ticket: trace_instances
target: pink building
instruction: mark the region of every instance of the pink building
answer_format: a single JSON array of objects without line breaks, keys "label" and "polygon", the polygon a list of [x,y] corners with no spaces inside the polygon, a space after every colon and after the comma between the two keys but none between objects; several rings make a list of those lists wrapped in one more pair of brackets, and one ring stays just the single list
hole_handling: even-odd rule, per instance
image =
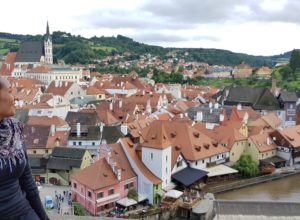
[{"label": "pink building", "polygon": [[104,156],[90,166],[78,172],[71,177],[72,187],[72,192],[73,200],[78,202],[94,215],[96,215],[105,210],[114,207],[117,201],[127,196],[129,189],[133,188],[133,189],[137,190],[137,177],[132,169],[128,160],[121,146],[117,143],[109,146],[110,147],[105,147],[106,151],[101,150],[101,154]]}]

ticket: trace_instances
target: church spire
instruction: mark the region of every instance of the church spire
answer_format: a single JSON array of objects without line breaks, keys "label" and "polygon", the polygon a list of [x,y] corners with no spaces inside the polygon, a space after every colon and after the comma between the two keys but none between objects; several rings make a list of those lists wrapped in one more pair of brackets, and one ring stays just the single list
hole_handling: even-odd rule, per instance
[{"label": "church spire", "polygon": [[46,38],[49,38],[50,37],[49,24],[47,19],[46,33]]}]

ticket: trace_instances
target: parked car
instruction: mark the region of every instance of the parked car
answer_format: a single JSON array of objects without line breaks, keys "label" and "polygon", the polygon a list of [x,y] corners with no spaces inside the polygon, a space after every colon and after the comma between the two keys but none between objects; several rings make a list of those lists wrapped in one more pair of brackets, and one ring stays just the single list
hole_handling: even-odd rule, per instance
[{"label": "parked car", "polygon": [[45,199],[45,207],[48,208],[53,209],[54,208],[54,204],[53,199],[51,196],[46,196]]}]

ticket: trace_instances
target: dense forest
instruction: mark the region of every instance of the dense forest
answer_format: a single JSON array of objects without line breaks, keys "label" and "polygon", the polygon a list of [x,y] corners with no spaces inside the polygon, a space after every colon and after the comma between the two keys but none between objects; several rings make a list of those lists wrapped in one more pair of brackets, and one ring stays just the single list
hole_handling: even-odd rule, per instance
[{"label": "dense forest", "polygon": [[[65,32],[57,31],[52,34],[54,46],[54,60],[62,59],[67,63],[73,64],[78,63],[83,64],[92,63],[108,55],[121,54],[128,51],[131,55],[127,59],[129,60],[138,59],[140,55],[149,53],[156,56],[160,56],[163,60],[168,52],[176,50],[179,57],[183,57],[189,61],[193,61],[206,62],[211,65],[221,65],[219,64],[235,66],[244,61],[254,67],[262,66],[263,65],[274,66],[278,60],[284,60],[289,59],[291,52],[279,55],[266,57],[264,56],[255,56],[239,53],[235,53],[230,51],[217,49],[191,48],[165,48],[158,46],[149,45],[137,42],[130,38],[118,34],[116,37],[99,37],[85,38],[79,35],[77,36]],[[0,33],[0,54],[4,54],[10,51],[16,51],[22,41],[40,40],[44,37],[41,35],[24,35],[5,33]]]}]

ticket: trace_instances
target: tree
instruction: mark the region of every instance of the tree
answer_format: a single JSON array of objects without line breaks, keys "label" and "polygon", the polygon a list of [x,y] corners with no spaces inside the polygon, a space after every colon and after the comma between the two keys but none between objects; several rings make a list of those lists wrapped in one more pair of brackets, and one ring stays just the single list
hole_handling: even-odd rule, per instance
[{"label": "tree", "polygon": [[80,216],[85,216],[85,209],[82,207],[84,206],[82,206],[78,203],[77,202],[73,202],[74,212],[75,215]]},{"label": "tree", "polygon": [[255,176],[259,173],[259,170],[257,165],[255,161],[253,161],[250,155],[242,155],[239,160],[235,163],[233,167],[239,171],[242,175],[250,177]]},{"label": "tree", "polygon": [[296,70],[296,69],[300,67],[300,56],[299,51],[294,49],[292,52],[290,59],[290,66],[294,73]]},{"label": "tree", "polygon": [[132,188],[128,191],[128,193],[127,197],[130,199],[132,199],[136,201],[138,201],[138,194],[136,190]]}]

